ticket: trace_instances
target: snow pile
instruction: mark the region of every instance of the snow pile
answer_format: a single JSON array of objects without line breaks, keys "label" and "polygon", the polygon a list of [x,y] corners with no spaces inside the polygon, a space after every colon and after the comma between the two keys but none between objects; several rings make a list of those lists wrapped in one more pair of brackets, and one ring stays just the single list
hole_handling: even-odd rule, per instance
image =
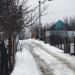
[{"label": "snow pile", "polygon": [[71,70],[73,69],[70,69],[67,65],[62,63],[63,62],[59,60],[55,57],[49,54],[45,51],[39,48],[34,48],[34,50],[35,54],[41,58],[41,60],[43,60],[47,63],[51,70],[53,74],[51,75],[75,75],[75,73]]},{"label": "snow pile", "polygon": [[42,41],[31,39],[27,40],[29,41],[37,44],[40,46],[48,52],[58,58],[66,63],[73,69],[74,69],[75,72],[75,56],[71,56],[68,54],[66,54],[61,50],[55,47],[48,44],[46,44]]},{"label": "snow pile", "polygon": [[32,56],[29,52],[29,51],[26,50],[28,49],[23,48],[22,51],[18,51],[16,54],[16,61],[14,69],[12,73],[10,74],[13,75],[40,75],[39,72],[39,71],[34,60]]}]

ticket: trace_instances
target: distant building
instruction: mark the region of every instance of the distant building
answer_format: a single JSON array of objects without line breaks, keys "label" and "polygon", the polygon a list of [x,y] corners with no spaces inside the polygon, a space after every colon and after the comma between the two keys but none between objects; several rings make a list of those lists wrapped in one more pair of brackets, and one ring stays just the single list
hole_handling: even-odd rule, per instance
[{"label": "distant building", "polygon": [[67,27],[64,22],[63,22],[60,20],[54,24],[50,29],[50,35],[61,36],[62,37],[66,37],[67,35],[66,30],[67,32]]},{"label": "distant building", "polygon": [[66,29],[66,27],[65,23],[60,20],[59,21],[55,23],[54,28],[56,30],[62,30]]},{"label": "distant building", "polygon": [[[72,31],[70,27],[66,25],[63,21],[59,20],[59,21],[54,24],[54,25],[50,27],[50,30],[46,30],[45,33],[46,38],[46,42],[50,42],[48,41],[53,40],[55,42],[60,42],[61,41],[64,40],[65,37],[68,37],[72,42],[73,40],[73,39],[75,36],[75,31]],[[59,41],[59,40],[60,40],[60,41]]]}]

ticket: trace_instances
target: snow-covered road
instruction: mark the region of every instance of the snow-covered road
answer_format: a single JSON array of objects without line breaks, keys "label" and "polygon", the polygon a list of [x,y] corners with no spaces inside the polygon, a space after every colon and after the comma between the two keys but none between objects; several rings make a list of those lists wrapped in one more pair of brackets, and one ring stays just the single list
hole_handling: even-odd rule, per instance
[{"label": "snow-covered road", "polygon": [[75,61],[75,57],[64,54],[63,51],[60,50],[54,47],[47,45],[42,42],[36,41],[38,40],[28,39],[30,40],[26,40],[20,41],[19,46],[19,50],[23,50],[22,51],[18,51],[16,55],[17,59],[16,57],[16,63],[13,71],[11,75],[17,75],[15,74],[20,75],[75,75],[75,65],[74,67]]}]

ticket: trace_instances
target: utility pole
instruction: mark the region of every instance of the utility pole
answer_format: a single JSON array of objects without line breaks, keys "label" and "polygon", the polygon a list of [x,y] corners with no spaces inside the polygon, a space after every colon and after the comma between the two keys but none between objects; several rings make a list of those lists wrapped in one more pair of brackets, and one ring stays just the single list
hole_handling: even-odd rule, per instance
[{"label": "utility pole", "polygon": [[41,1],[39,1],[39,41],[41,38]]},{"label": "utility pole", "polygon": [[[31,24],[30,29],[32,29],[32,16],[33,10],[31,13]],[[32,30],[31,31],[32,33]]]},{"label": "utility pole", "polygon": [[31,23],[30,30],[31,34],[30,32],[30,37],[32,37],[32,32],[33,34],[32,27],[32,16],[33,10],[31,13]]},{"label": "utility pole", "polygon": [[39,1],[39,41],[41,38],[41,4],[43,4],[46,2],[44,1],[53,1],[51,0],[45,0],[41,3],[41,1]]}]

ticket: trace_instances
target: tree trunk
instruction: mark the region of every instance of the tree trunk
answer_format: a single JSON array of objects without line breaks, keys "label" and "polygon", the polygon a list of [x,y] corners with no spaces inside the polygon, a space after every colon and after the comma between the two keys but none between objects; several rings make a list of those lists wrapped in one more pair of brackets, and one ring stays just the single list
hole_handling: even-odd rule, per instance
[{"label": "tree trunk", "polygon": [[9,51],[8,50],[9,54],[9,68],[10,74],[12,72],[14,65],[14,57],[13,59],[14,55],[14,51],[13,42],[13,37],[11,35],[11,33],[8,40],[9,40],[9,47],[8,45]]}]

